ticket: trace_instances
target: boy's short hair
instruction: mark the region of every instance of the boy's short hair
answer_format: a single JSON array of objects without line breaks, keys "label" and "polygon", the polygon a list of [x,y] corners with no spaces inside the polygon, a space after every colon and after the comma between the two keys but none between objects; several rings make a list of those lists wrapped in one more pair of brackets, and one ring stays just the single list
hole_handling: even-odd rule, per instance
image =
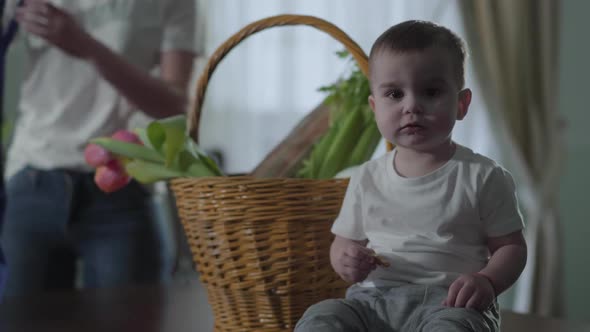
[{"label": "boy's short hair", "polygon": [[466,55],[466,49],[464,41],[450,30],[444,27],[428,21],[410,20],[395,25],[391,27],[379,36],[372,46],[369,57],[369,66],[372,67],[372,64],[377,54],[383,51],[403,52],[424,50],[433,47],[439,47],[448,51],[455,62],[456,81],[461,89],[465,85],[464,71],[464,67]]}]

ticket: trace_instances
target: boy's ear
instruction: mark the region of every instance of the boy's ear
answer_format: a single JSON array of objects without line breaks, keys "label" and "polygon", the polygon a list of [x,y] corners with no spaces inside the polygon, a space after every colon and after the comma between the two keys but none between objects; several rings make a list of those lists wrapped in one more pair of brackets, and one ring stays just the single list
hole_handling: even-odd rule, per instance
[{"label": "boy's ear", "polygon": [[472,93],[470,89],[465,89],[461,91],[460,90],[458,97],[458,99],[457,120],[462,120],[467,114],[469,106],[471,102],[472,97]]},{"label": "boy's ear", "polygon": [[368,98],[368,100],[370,107],[374,114],[375,110],[375,102],[374,97],[371,93]]}]

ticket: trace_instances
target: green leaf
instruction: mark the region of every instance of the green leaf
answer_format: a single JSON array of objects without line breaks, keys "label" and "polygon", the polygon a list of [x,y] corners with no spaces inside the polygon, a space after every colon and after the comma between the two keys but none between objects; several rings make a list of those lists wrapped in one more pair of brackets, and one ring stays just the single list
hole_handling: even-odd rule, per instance
[{"label": "green leaf", "polygon": [[340,58],[345,58],[349,57],[350,53],[345,49],[346,50],[338,51],[337,50],[336,55]]},{"label": "green leaf", "polygon": [[196,158],[189,152],[185,150],[183,150],[179,152],[176,164],[176,167],[183,172],[187,170],[192,164],[202,162],[197,158]]},{"label": "green leaf", "polygon": [[164,162],[163,156],[156,151],[148,147],[137,144],[120,141],[112,138],[101,137],[90,140],[90,142],[98,145],[104,148],[114,154],[125,157],[133,159],[140,159],[153,162],[160,163]]},{"label": "green leaf", "polygon": [[215,162],[211,158],[207,156],[206,152],[199,147],[191,138],[187,138],[185,142],[185,149],[192,154],[195,158],[199,158],[200,161],[215,175],[220,176],[224,175]]},{"label": "green leaf", "polygon": [[172,164],[177,155],[183,148],[186,135],[186,115],[180,115],[154,121],[149,124],[147,128],[147,135],[152,146],[163,153],[165,157],[165,162],[167,166],[173,165]]},{"label": "green leaf", "polygon": [[139,138],[145,146],[152,148],[154,148],[153,147],[147,135],[147,132],[145,128],[134,128],[133,131]]},{"label": "green leaf", "polygon": [[201,162],[197,162],[190,165],[187,171],[186,170],[186,175],[190,177],[199,177],[214,176],[218,176],[221,174],[217,174],[211,171],[211,169],[206,165]]},{"label": "green leaf", "polygon": [[157,150],[163,153],[163,145],[166,138],[166,134],[164,128],[160,125],[156,124],[155,121],[150,123],[146,129],[146,135],[149,142],[152,147]]},{"label": "green leaf", "polygon": [[[125,164],[125,168],[128,174],[141,183],[148,183],[182,177],[193,177],[218,176],[199,160],[193,158],[189,153],[185,151],[192,160],[191,162],[184,165],[187,166],[185,170],[167,167],[162,164],[136,159],[130,161]],[[183,156],[182,152],[179,156]]]},{"label": "green leaf", "polygon": [[166,167],[162,164],[146,161],[135,159],[130,161],[125,164],[125,169],[128,174],[138,181],[142,183],[152,183],[158,181],[165,180],[178,177],[182,177],[186,174],[177,170],[171,169]]}]

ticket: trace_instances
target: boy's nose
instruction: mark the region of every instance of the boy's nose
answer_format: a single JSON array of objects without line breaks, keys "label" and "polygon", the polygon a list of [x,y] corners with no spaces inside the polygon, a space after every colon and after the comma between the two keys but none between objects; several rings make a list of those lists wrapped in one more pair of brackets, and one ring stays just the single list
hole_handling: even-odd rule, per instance
[{"label": "boy's nose", "polygon": [[406,99],[407,103],[404,108],[404,113],[410,113],[419,114],[423,112],[423,108],[418,98],[408,98]]}]

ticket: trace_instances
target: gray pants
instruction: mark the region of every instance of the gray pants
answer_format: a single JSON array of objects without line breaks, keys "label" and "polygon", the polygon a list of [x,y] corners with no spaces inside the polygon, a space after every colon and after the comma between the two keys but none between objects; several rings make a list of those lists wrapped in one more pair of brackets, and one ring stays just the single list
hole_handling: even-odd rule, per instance
[{"label": "gray pants", "polygon": [[463,308],[450,308],[441,305],[447,294],[447,288],[439,286],[412,285],[389,288],[364,288],[357,286],[353,286],[347,291],[346,299],[334,299],[326,300],[311,306],[304,314],[295,327],[295,332],[313,331],[317,332],[332,331],[344,332],[377,331],[390,332],[405,331],[409,332],[464,331],[489,332],[499,331],[500,318],[498,305],[496,301],[484,312]]}]

